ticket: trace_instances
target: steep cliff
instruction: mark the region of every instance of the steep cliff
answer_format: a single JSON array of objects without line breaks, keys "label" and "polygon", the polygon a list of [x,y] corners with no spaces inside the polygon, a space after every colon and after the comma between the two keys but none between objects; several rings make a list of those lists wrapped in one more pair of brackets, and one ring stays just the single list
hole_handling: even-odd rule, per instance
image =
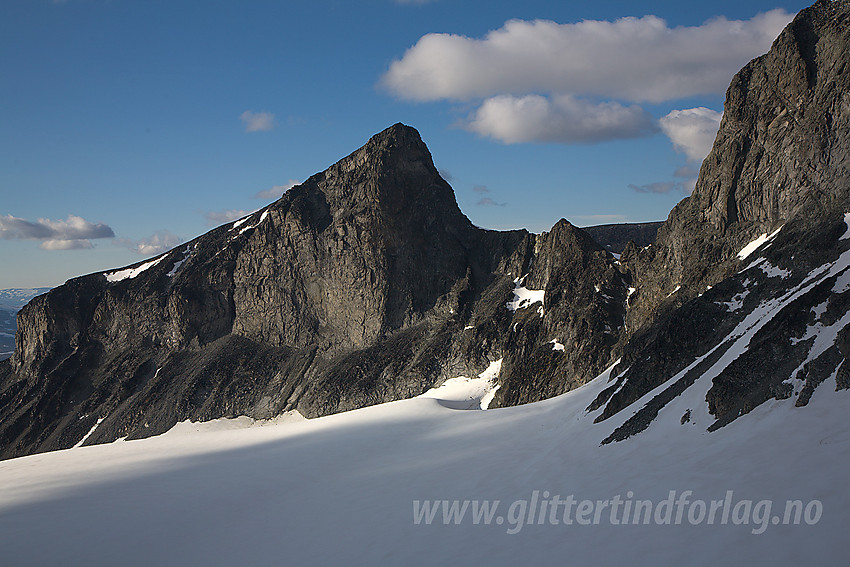
[{"label": "steep cliff", "polygon": [[738,269],[737,252],[756,235],[772,231],[796,215],[815,217],[846,204],[850,193],[850,105],[850,9],[846,0],[821,0],[801,12],[778,37],[768,53],[750,62],[733,79],[727,92],[722,121],[713,148],[704,161],[693,194],[679,203],[659,230],[655,244],[645,250],[635,248],[625,251],[623,260],[641,282],[629,313],[629,328],[638,329],[653,321],[670,291],[681,285],[680,297],[693,297]]},{"label": "steep cliff", "polygon": [[848,234],[845,214],[850,208],[850,1],[819,1],[799,14],[775,41],[769,53],[749,63],[735,77],[728,89],[723,118],[713,149],[703,163],[694,194],[677,205],[659,231],[655,244],[646,248],[628,247],[620,258],[636,284],[626,317],[629,334],[615,382],[591,407],[607,406],[598,419],[605,420],[653,392],[650,399],[608,439],[619,440],[644,429],[665,407],[693,387],[702,392],[699,407],[689,408],[683,424],[700,410],[705,427],[719,428],[768,400],[796,397],[798,406],[804,406],[817,386],[830,378],[839,377],[834,387],[847,387],[844,340],[850,302],[847,288]]}]

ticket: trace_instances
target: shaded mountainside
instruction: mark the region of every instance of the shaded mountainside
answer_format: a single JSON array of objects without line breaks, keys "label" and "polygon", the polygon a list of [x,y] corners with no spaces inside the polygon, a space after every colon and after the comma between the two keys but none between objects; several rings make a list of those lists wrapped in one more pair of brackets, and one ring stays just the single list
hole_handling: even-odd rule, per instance
[{"label": "shaded mountainside", "polygon": [[[501,360],[493,406],[520,404],[554,396],[588,382],[619,359],[610,384],[591,405],[600,423],[629,407],[635,414],[611,431],[608,441],[622,440],[647,428],[662,411],[682,411],[681,423],[717,429],[769,399],[794,397],[802,407],[821,383],[848,386],[850,243],[845,213],[849,209],[850,83],[850,0],[820,1],[800,14],[777,39],[770,52],[747,65],[732,81],[714,148],[704,162],[693,195],[676,206],[664,224],[579,229],[562,219],[546,234],[489,231],[474,227],[458,208],[451,188],[439,175],[417,131],[400,123],[376,135],[362,148],[283,195],[277,202],[153,259],[122,269],[80,277],[31,301],[19,314],[15,354],[0,366],[0,457],[158,434],[180,421],[245,415],[262,420],[293,409],[312,417],[412,396],[457,375],[473,376]],[[604,248],[623,250],[618,261]]]},{"label": "shaded mountainside", "polygon": [[850,10],[847,0],[824,0],[800,12],[775,41],[770,51],[746,65],[733,79],[728,89],[723,117],[713,148],[702,164],[694,192],[675,207],[658,233],[656,244],[647,250],[626,249],[622,260],[642,283],[629,312],[629,327],[637,329],[654,320],[670,292],[681,285],[680,297],[693,297],[737,270],[736,253],[758,234],[769,233],[796,215],[816,219],[846,207],[850,193],[850,38]]},{"label": "shaded mountainside", "polygon": [[769,53],[750,62],[733,79],[727,93],[723,119],[713,148],[703,163],[693,195],[677,205],[659,231],[656,243],[645,250],[629,245],[620,259],[636,284],[626,319],[630,337],[623,348],[621,364],[615,369],[616,381],[593,405],[607,404],[600,421],[641,400],[642,408],[609,439],[621,439],[648,426],[661,409],[692,387],[700,391],[705,406],[690,408],[694,416],[703,409],[702,425],[716,429],[770,399],[794,397],[804,406],[816,386],[829,379],[836,388],[847,388],[847,348],[845,327],[848,322],[848,228],[844,218],[850,204],[850,1],[820,1],[799,13],[775,41]]}]

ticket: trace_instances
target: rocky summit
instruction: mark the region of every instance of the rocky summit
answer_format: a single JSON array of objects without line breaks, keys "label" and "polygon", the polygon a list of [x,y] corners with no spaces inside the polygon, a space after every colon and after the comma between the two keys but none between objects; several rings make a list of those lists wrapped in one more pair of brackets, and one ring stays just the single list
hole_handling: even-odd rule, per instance
[{"label": "rocky summit", "polygon": [[0,365],[0,457],[8,458],[37,452],[160,434],[181,421],[234,417],[271,418],[291,410],[313,417],[418,395],[450,378],[481,375],[492,381],[492,407],[533,402],[575,389],[613,365],[611,384],[589,405],[601,423],[629,407],[631,417],[613,427],[607,443],[641,433],[675,399],[698,399],[681,417],[682,426],[721,427],[770,399],[795,397],[801,412],[814,391],[834,376],[837,388],[850,387],[850,331],[850,78],[850,0],[820,1],[800,13],[775,42],[770,52],[746,65],[731,82],[716,144],[702,166],[694,193],[676,206],[665,223],[580,230],[564,219],[544,234],[490,231],[473,226],[458,207],[451,187],[441,178],[415,129],[398,123],[373,137],[361,148],[249,216],[217,228],[156,258],[122,268],[81,277],[34,299],[18,313],[15,353]]}]

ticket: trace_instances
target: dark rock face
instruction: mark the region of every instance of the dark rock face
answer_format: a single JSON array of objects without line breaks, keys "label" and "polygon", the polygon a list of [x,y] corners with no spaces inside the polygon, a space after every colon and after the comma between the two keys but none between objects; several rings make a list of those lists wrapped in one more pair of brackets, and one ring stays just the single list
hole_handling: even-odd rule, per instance
[{"label": "dark rock face", "polygon": [[747,258],[744,269],[663,317],[646,332],[636,334],[624,350],[621,364],[613,372],[617,380],[594,401],[588,411],[600,411],[595,421],[603,422],[657,389],[653,396],[605,440],[619,441],[646,429],[665,407],[692,387],[698,389],[712,420],[705,424],[710,431],[721,427],[772,399],[792,399],[798,408],[807,405],[816,388],[829,379],[835,379],[835,388],[842,388],[842,372],[846,372],[846,338],[850,325],[850,240],[844,236],[850,231],[841,212],[817,220],[798,216],[790,220],[773,240]]},{"label": "dark rock face", "polygon": [[[768,400],[795,397],[797,406],[806,406],[815,388],[834,374],[838,388],[844,386],[847,373],[841,338],[846,336],[848,294],[842,283],[847,263],[844,213],[850,209],[850,1],[821,1],[801,12],[777,39],[769,53],[751,62],[735,76],[727,93],[724,115],[713,149],[703,163],[694,194],[677,205],[659,231],[656,243],[646,249],[628,246],[620,259],[637,285],[626,316],[630,338],[623,350],[622,363],[614,370],[617,380],[588,409],[595,411],[604,406],[596,421],[604,421],[661,385],[668,384],[606,440],[621,440],[646,428],[662,409],[701,378],[712,377],[704,400],[715,420],[710,429],[719,428]],[[738,253],[757,236],[782,231],[743,260]]]},{"label": "dark rock face", "polygon": [[793,22],[779,35],[769,53],[750,62],[733,79],[727,92],[723,118],[712,150],[703,162],[694,193],[676,206],[658,232],[657,241],[649,250],[625,250],[623,260],[642,282],[629,313],[629,328],[636,330],[653,321],[668,293],[679,284],[690,297],[730,275],[736,268],[735,254],[756,235],[772,231],[798,213],[815,217],[846,203],[850,194],[850,82],[850,62],[847,55],[850,44],[850,9],[846,0],[823,0],[800,12]]},{"label": "dark rock face", "polygon": [[[820,1],[797,16],[766,55],[748,64],[731,82],[717,142],[702,167],[694,194],[677,205],[654,237],[655,225],[579,229],[562,219],[547,234],[478,230],[464,217],[415,129],[398,124],[376,135],[363,147],[246,218],[218,228],[155,259],[122,269],[80,277],[33,300],[19,313],[15,354],[0,364],[0,459],[75,445],[91,432],[86,444],[161,434],[179,421],[239,416],[270,418],[292,409],[312,417],[417,395],[448,378],[474,375],[501,359],[500,386],[491,405],[514,405],[557,395],[588,382],[619,359],[608,386],[588,408],[598,423],[622,415],[604,442],[619,441],[644,430],[661,416],[674,410],[676,426],[717,429],[773,398],[805,407],[824,383],[850,389],[850,198],[850,0]],[[619,262],[599,243],[622,251]]]},{"label": "dark rock face", "polygon": [[620,338],[625,316],[625,306],[628,284],[609,254],[581,230],[561,219],[552,230],[537,237],[535,257],[527,276],[522,282],[527,288],[545,290],[544,302],[516,312],[504,350],[505,354],[500,381],[502,385],[494,400],[497,404],[512,405],[536,401],[563,393],[581,385],[610,363],[613,351]]}]

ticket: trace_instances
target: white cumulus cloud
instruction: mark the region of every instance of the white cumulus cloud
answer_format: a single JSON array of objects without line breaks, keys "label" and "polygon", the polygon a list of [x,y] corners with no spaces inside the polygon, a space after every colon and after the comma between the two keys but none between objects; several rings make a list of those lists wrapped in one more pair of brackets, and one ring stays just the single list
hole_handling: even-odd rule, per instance
[{"label": "white cumulus cloud", "polygon": [[[636,104],[666,102],[692,96],[723,93],[734,73],[751,59],[768,51],[773,40],[794,16],[782,9],[774,9],[747,20],[711,19],[698,26],[670,26],[658,16],[627,17],[611,21],[585,21],[563,24],[547,20],[513,20],[479,38],[455,34],[435,33],[424,35],[398,59],[392,62],[380,80],[381,86],[399,98],[414,101],[469,101],[477,106],[460,126],[503,142],[592,143],[643,136],[657,131],[659,124],[652,125],[648,113]],[[690,156],[699,150],[681,134],[676,147]]]},{"label": "white cumulus cloud", "polygon": [[594,143],[607,140],[639,137],[653,132],[657,129],[651,116],[638,105],[625,106],[616,102],[594,103],[567,95],[559,95],[549,98],[539,95],[527,95],[520,97],[502,95],[489,98],[471,115],[464,127],[469,130],[510,144],[525,142]]},{"label": "white cumulus cloud", "polygon": [[254,112],[246,109],[240,116],[245,128],[245,132],[269,131],[273,129],[274,125],[275,115],[269,112]]},{"label": "white cumulus cloud", "polygon": [[707,156],[714,142],[722,116],[722,113],[703,107],[681,110],[675,110],[660,119],[659,123],[662,130],[672,141],[675,149],[685,154],[690,161],[699,163]]},{"label": "white cumulus cloud", "polygon": [[512,20],[480,39],[459,35],[434,33],[423,36],[399,59],[393,62],[381,80],[382,85],[401,98],[419,101],[479,99],[501,94],[554,93],[601,97],[636,102],[661,102],[699,94],[723,92],[735,72],[749,60],[767,51],[775,38],[792,17],[787,11],[776,9],[745,20],[712,19],[699,26],[670,27],[664,20],[655,16],[627,17],[612,21],[586,21],[564,24],[546,20]]}]

